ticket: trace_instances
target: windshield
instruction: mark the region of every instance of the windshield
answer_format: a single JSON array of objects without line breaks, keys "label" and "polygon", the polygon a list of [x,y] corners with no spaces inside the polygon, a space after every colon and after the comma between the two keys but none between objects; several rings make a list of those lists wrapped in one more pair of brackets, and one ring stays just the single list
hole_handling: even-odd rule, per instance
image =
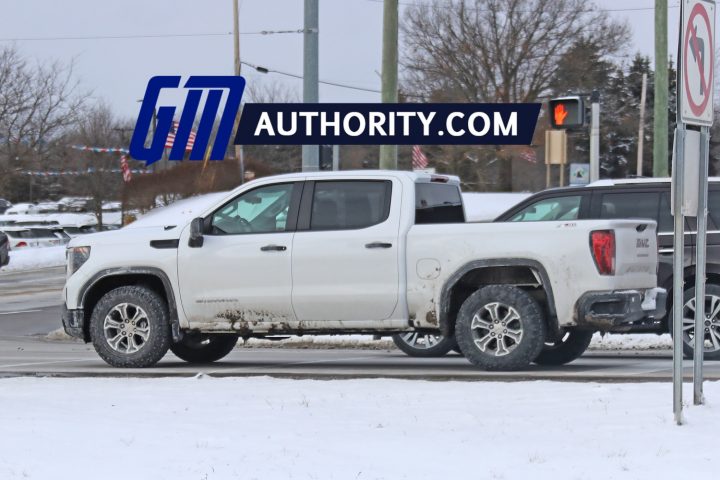
[{"label": "windshield", "polygon": [[512,217],[510,221],[516,222],[539,221],[568,220],[573,220],[577,219],[581,202],[581,196],[575,196],[555,197],[541,200],[528,206]]}]

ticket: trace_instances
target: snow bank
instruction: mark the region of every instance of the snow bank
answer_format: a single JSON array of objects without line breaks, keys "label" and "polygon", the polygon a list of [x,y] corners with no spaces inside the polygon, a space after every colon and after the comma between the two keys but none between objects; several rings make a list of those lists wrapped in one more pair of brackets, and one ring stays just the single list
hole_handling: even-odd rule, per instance
[{"label": "snow bank", "polygon": [[506,211],[531,195],[530,193],[463,193],[463,201],[468,222],[492,221]]},{"label": "snow bank", "polygon": [[7,266],[0,268],[2,272],[10,271],[29,270],[41,268],[61,266],[65,264],[65,246],[57,246],[53,247],[33,248],[24,248],[10,251],[10,261]]},{"label": "snow bank", "polygon": [[[630,480],[684,478],[691,472],[699,478],[715,478],[717,455],[717,433],[720,421],[716,404],[686,410],[687,425],[677,428],[671,418],[671,384],[587,384],[556,382],[434,382],[391,380],[303,381],[262,378],[223,379],[201,376],[191,379],[75,379],[19,378],[0,380],[0,424],[4,425],[0,442],[0,479],[33,478],[61,480],[92,476],[106,480],[136,478],[186,480],[244,478],[278,479],[295,478],[340,479],[441,479],[445,478],[514,479],[626,479]],[[720,398],[720,383],[707,383],[705,391],[710,401]]]}]

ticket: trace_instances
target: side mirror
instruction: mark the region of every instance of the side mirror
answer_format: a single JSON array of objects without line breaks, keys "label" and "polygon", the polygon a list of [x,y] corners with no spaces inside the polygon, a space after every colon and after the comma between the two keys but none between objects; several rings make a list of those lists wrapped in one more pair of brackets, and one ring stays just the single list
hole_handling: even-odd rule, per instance
[{"label": "side mirror", "polygon": [[188,243],[189,247],[193,248],[197,248],[202,247],[204,242],[203,231],[203,218],[198,217],[198,218],[193,219],[190,225],[190,235]]}]

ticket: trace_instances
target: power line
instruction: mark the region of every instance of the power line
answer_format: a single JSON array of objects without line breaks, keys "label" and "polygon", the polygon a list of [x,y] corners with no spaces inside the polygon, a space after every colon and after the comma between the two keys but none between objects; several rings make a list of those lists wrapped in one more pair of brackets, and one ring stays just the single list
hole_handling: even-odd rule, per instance
[{"label": "power line", "polygon": [[[34,37],[0,38],[0,42],[29,41],[52,41],[75,40],[106,40],[129,39],[169,38],[180,38],[230,36],[234,32],[206,32],[204,33],[180,33],[158,34],[140,34],[118,35],[69,36]],[[250,32],[240,32],[240,35],[263,35],[286,34],[301,34],[306,31],[303,29],[296,29],[292,30],[265,30]]]},{"label": "power line", "polygon": [[[457,5],[452,2],[449,1],[445,2],[432,3],[424,2],[401,2],[398,4],[405,6],[420,6],[449,8]],[[638,7],[616,8],[600,8],[588,11],[588,13],[595,11],[608,12],[646,11],[655,10],[654,6],[650,7]],[[471,7],[466,7],[464,9],[483,13],[491,10]],[[515,10],[524,13],[536,13],[536,10]],[[366,0],[373,3],[383,3],[383,0]],[[679,4],[668,6],[668,8],[679,8]],[[574,10],[561,10],[564,11],[576,11]]]},{"label": "power line", "polygon": [[[269,73],[273,73],[298,79],[303,79],[302,75],[291,73],[253,64],[245,61],[241,61],[242,64],[252,68],[258,72],[264,74]],[[339,82],[323,80],[319,80],[319,83],[343,88],[367,92],[374,93],[381,93],[380,90],[341,83]]]}]

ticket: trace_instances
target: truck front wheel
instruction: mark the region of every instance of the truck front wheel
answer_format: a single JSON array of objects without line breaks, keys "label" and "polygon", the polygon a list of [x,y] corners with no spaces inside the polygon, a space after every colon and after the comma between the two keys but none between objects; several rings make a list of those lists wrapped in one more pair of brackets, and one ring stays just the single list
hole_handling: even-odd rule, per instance
[{"label": "truck front wheel", "polygon": [[439,335],[428,334],[417,332],[407,332],[409,333],[396,334],[392,336],[393,343],[402,351],[409,356],[414,357],[441,357],[458,347],[454,337],[446,337]]},{"label": "truck front wheel", "polygon": [[168,310],[164,300],[156,293],[148,288],[140,286],[123,286],[110,291],[101,298],[93,309],[90,325],[90,335],[95,350],[105,362],[114,367],[140,368],[153,366],[166,354],[171,342],[171,331],[168,319]]},{"label": "truck front wheel", "polygon": [[171,345],[170,349],[176,356],[185,361],[191,363],[210,363],[221,359],[228,355],[234,348],[238,340],[238,336],[233,334],[186,334],[180,342]]},{"label": "truck front wheel", "polygon": [[480,289],[468,297],[462,305],[457,316],[455,336],[462,353],[473,364],[486,370],[516,370],[525,368],[537,358],[543,348],[546,336],[546,324],[542,310],[538,304],[528,293],[517,287],[506,285],[492,285]]}]

